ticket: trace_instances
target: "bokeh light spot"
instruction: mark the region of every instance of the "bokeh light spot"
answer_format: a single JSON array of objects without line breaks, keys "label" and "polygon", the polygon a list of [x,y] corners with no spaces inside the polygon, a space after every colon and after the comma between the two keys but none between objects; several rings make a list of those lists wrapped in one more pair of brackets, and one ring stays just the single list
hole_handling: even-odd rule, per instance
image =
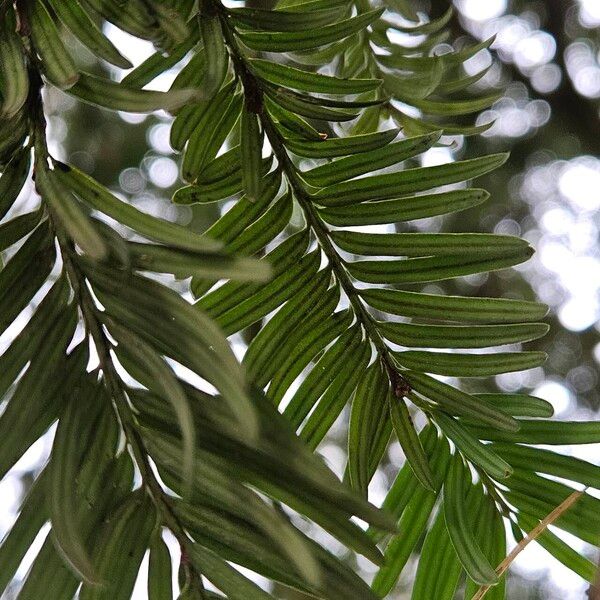
[{"label": "bokeh light spot", "polygon": [[477,21],[483,21],[495,18],[503,14],[507,7],[507,0],[455,0],[455,4],[459,9],[463,15],[472,20]]},{"label": "bokeh light spot", "polygon": [[148,171],[148,175],[153,184],[161,188],[169,188],[178,180],[178,168],[176,163],[171,158],[161,157],[151,161]]}]

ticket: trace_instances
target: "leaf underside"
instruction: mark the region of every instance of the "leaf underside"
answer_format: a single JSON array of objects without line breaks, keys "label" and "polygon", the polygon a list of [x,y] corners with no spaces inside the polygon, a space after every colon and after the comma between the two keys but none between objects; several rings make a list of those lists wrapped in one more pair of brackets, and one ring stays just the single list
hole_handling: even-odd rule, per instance
[{"label": "leaf underside", "polygon": [[[272,10],[225,6],[218,0],[128,0],[35,0],[28,3],[0,3],[0,249],[7,259],[0,273],[0,318],[2,335],[23,315],[25,324],[0,355],[0,478],[6,477],[23,454],[57,422],[50,458],[21,503],[19,515],[0,545],[0,594],[16,583],[20,598],[130,599],[144,556],[149,549],[148,592],[150,600],[172,599],[172,561],[178,562],[180,598],[260,599],[273,597],[233,564],[318,599],[379,598],[392,593],[414,550],[421,550],[411,598],[451,600],[464,579],[464,599],[472,598],[480,585],[492,585],[488,598],[505,598],[505,583],[493,571],[506,555],[505,519],[524,532],[533,528],[573,491],[557,478],[599,489],[600,467],[536,445],[599,443],[599,423],[551,421],[552,405],[530,395],[466,392],[461,378],[473,378],[468,390],[476,390],[480,378],[540,366],[546,355],[520,346],[546,334],[545,306],[532,300],[452,296],[424,292],[423,284],[508,268],[528,260],[533,250],[517,237],[470,233],[415,233],[412,222],[477,207],[489,196],[469,183],[505,163],[506,154],[470,157],[431,167],[421,167],[420,156],[452,135],[474,135],[486,129],[469,121],[497,100],[498,94],[476,94],[470,86],[486,73],[468,74],[463,64],[493,40],[437,54],[438,45],[447,41],[450,11],[434,21],[419,21],[409,1],[388,0],[385,11],[345,0],[283,0]],[[230,202],[232,206],[203,233],[144,213],[85,173],[51,156],[46,141],[42,86],[56,85],[75,99],[110,110],[145,113],[163,109],[173,115],[170,143],[182,156],[183,185],[172,197],[176,204]],[[379,567],[371,585],[299,527],[296,512]],[[600,501],[587,493],[554,525],[593,545],[600,539]],[[314,452],[349,406],[346,472],[341,482]],[[369,484],[394,437],[407,457],[379,510],[369,502]],[[136,68],[102,31],[106,22],[154,45],[156,52]],[[120,82],[83,71],[63,34],[66,30],[99,59],[129,72]],[[593,580],[594,566],[549,530],[538,539],[543,547],[582,577]],[[47,521],[51,528],[23,582],[14,580],[21,562]],[[40,208],[23,215],[20,192],[33,175]],[[174,67],[178,72],[169,91],[158,92],[144,87]],[[164,275],[191,281],[192,301],[166,282]],[[249,343],[240,365],[227,338],[239,334]],[[180,544],[176,558],[165,542],[167,530]],[[377,234],[355,229],[378,224]],[[220,593],[203,589],[208,580]]]}]

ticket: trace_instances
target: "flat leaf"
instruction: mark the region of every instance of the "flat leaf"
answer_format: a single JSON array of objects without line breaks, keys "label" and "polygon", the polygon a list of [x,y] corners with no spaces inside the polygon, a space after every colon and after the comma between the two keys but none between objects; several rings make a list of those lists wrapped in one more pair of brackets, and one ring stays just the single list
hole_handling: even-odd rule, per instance
[{"label": "flat leaf", "polygon": [[66,565],[56,549],[50,536],[47,536],[30,569],[19,593],[20,600],[35,600],[41,597],[68,598],[73,597],[81,583]]},{"label": "flat leaf", "polygon": [[194,182],[207,164],[214,159],[239,118],[242,107],[242,98],[240,94],[233,94],[221,95],[229,88],[225,88],[222,92],[213,99],[203,113],[190,138],[184,157],[182,169],[182,176],[186,181]]},{"label": "flat leaf", "polygon": [[0,478],[2,478],[31,445],[46,431],[59,415],[65,402],[64,391],[68,387],[63,380],[59,380],[55,375],[56,370],[60,369],[67,373],[80,374],[82,366],[75,358],[66,365],[62,364],[67,346],[75,330],[76,320],[75,310],[64,310],[49,332],[26,372],[20,380],[11,399],[0,417],[0,437],[4,441],[0,453]]},{"label": "flat leaf", "polygon": [[521,468],[528,469],[535,465],[535,471],[581,483],[589,487],[600,489],[600,467],[591,463],[572,456],[563,455],[549,450],[516,444],[496,443],[491,445],[494,451],[512,464]]},{"label": "flat leaf", "polygon": [[302,428],[299,436],[305,440],[311,449],[315,450],[333,424],[356,389],[359,382],[364,376],[371,352],[370,346],[362,343],[357,352],[349,356],[344,366],[327,391],[322,397]]},{"label": "flat leaf", "polygon": [[227,244],[227,249],[232,252],[251,255],[260,251],[277,237],[290,223],[292,216],[294,207],[292,194],[289,192],[280,198],[258,219],[248,227],[236,238],[231,243]]},{"label": "flat leaf", "polygon": [[204,234],[208,237],[226,242],[232,242],[265,211],[272,201],[275,199],[281,184],[281,174],[278,170],[264,177],[262,191],[260,197],[253,202],[244,197],[237,201],[235,205],[215,222]]},{"label": "flat leaf", "polygon": [[[207,122],[211,123],[214,127],[216,116],[222,114],[215,112],[217,106],[222,108],[222,104],[229,101],[238,83],[234,81],[227,84],[220,90],[214,98],[210,99],[202,98],[196,103],[184,105],[178,112],[170,132],[170,143],[173,149],[179,151],[183,150],[186,143],[201,124]],[[204,55],[196,54],[186,67],[198,67],[195,63],[197,58]],[[211,110],[211,116],[205,116],[205,112]]]},{"label": "flat leaf", "polygon": [[417,155],[431,147],[439,138],[438,133],[433,133],[402,140],[374,150],[363,152],[337,160],[303,172],[302,176],[310,185],[323,187],[337,183],[396,164],[406,159]]},{"label": "flat leaf", "polygon": [[381,81],[376,79],[344,79],[298,69],[270,61],[254,59],[249,62],[251,69],[260,77],[266,79],[273,84],[304,91],[329,94],[357,94],[374,90],[381,85]]},{"label": "flat leaf", "polygon": [[[251,438],[256,437],[256,416],[248,398],[240,368],[230,348],[217,325],[201,311],[191,305],[176,292],[159,283],[141,277],[131,276],[125,280],[115,280],[112,272],[107,272],[96,265],[91,270],[89,264],[83,262],[84,268],[109,315],[160,348],[161,352],[172,357],[211,382],[219,389],[232,408],[241,428]],[[162,324],[152,328],[147,327],[149,323],[154,323],[158,320]]]},{"label": "flat leaf", "polygon": [[4,11],[3,18],[3,23],[0,27],[0,74],[3,84],[2,92],[3,96],[0,102],[0,118],[4,119],[13,117],[21,108],[27,100],[29,89],[29,81],[26,64],[24,58],[24,53],[19,36],[16,32],[16,26],[15,19],[11,11]]},{"label": "flat leaf", "polygon": [[[235,308],[242,302],[249,299],[260,289],[260,285],[236,282],[228,282],[205,295],[196,303],[197,307],[205,311],[211,316],[216,317],[224,314],[228,311]],[[291,236],[273,249],[261,259],[271,265],[273,273],[273,280],[283,274],[289,269],[295,266],[305,253],[309,242],[307,230],[303,230]]]},{"label": "flat leaf", "polygon": [[167,245],[198,252],[205,252],[217,250],[222,246],[219,242],[206,236],[201,236],[180,225],[152,216],[117,198],[95,180],[76,168],[62,163],[57,163],[56,176],[67,187],[74,191],[77,196],[90,207],[107,215],[144,236]]},{"label": "flat leaf", "polygon": [[[335,343],[319,358],[311,372],[301,382],[298,389],[282,412],[295,429],[299,427],[323,393],[328,389],[345,360],[346,353],[353,353],[359,346],[363,338],[359,327],[355,325],[343,333]],[[350,325],[353,316],[350,311],[336,313],[346,328]]]},{"label": "flat leaf", "polygon": [[340,40],[362,30],[379,18],[383,12],[383,9],[376,9],[342,21],[334,24],[298,32],[252,32],[240,33],[240,38],[246,46],[254,50],[273,52],[287,52],[311,49]]},{"label": "flat leaf", "polygon": [[67,282],[64,277],[60,277],[53,285],[36,308],[31,317],[20,333],[12,341],[10,345],[0,356],[0,397],[4,397],[9,387],[13,384],[24,367],[36,354],[40,345],[56,322],[59,314],[66,310],[69,291]]},{"label": "flat leaf", "polygon": [[[534,500],[540,502],[548,507],[547,514],[572,494],[574,490],[571,486],[537,475],[531,468],[521,469],[515,467],[513,475],[505,482],[512,492],[524,494]],[[572,532],[585,541],[595,544],[600,534],[600,517],[599,519],[600,499],[585,492],[574,504],[555,521],[556,526],[560,527]],[[585,529],[584,536],[574,530],[573,526],[578,529]],[[530,514],[537,516],[534,512]]]},{"label": "flat leaf", "polygon": [[[439,57],[435,56],[407,56],[403,48],[399,47],[389,55],[384,55],[378,56],[378,61],[382,64],[391,68],[405,69],[409,71],[422,71],[431,68],[432,63]],[[444,64],[447,67],[461,64],[482,50],[489,48],[494,43],[495,35],[478,43],[464,48],[458,51],[447,53],[443,55]]]},{"label": "flat leaf", "polygon": [[494,124],[493,119],[480,125],[458,125],[450,123],[434,123],[421,119],[411,117],[399,110],[395,110],[393,115],[395,123],[404,128],[408,135],[416,135],[437,130],[441,130],[447,135],[455,135],[472,136],[479,135],[489,130]]},{"label": "flat leaf", "polygon": [[21,311],[27,307],[49,276],[55,263],[56,255],[54,246],[38,248],[36,252],[36,243],[40,238],[48,240],[44,225],[41,225],[29,238],[26,242],[0,272],[0,328],[3,332],[18,316]]},{"label": "flat leaf", "polygon": [[[432,491],[428,490],[417,484],[416,488],[406,498],[406,503],[403,503],[400,519],[398,525],[398,534],[393,537],[385,549],[385,555],[386,563],[375,576],[372,585],[372,590],[382,598],[391,591],[407,563],[414,549],[426,530],[429,519],[437,500],[436,494]],[[432,461],[433,472],[436,478],[436,490],[440,487],[446,471],[449,457],[448,447],[440,445],[439,463]]]},{"label": "flat leaf", "polygon": [[558,421],[518,419],[519,430],[512,432],[501,432],[479,426],[473,429],[478,437],[486,440],[533,444],[562,445],[600,443],[600,423],[593,421]]},{"label": "flat leaf", "polygon": [[[468,499],[471,513],[477,515],[474,530],[476,540],[491,565],[499,565],[505,558],[507,554],[506,543],[506,532],[503,519],[490,495],[483,495],[481,486],[472,487],[472,493]],[[505,600],[506,586],[506,577],[500,577],[498,584],[490,588],[486,595],[492,600]],[[466,579],[464,599],[469,600],[481,587],[471,579]]]},{"label": "flat leaf", "polygon": [[243,281],[267,281],[271,275],[269,265],[256,259],[212,254],[204,255],[177,249],[173,249],[158,245],[130,242],[126,245],[130,254],[133,267],[143,271],[171,273],[180,278],[186,278],[190,276],[202,277],[235,279]]},{"label": "flat leaf", "polygon": [[351,154],[363,153],[387,146],[398,134],[398,129],[393,129],[386,131],[354,136],[326,139],[319,141],[315,141],[303,140],[291,138],[286,140],[286,146],[293,152],[298,155],[310,158],[329,158]]},{"label": "flat leaf", "polygon": [[244,328],[257,321],[279,306],[286,300],[299,291],[315,273],[318,266],[316,262],[318,257],[315,253],[305,257],[293,268],[272,280],[260,291],[230,310],[217,317],[217,322],[226,334],[231,334]]},{"label": "flat leaf", "polygon": [[489,194],[484,190],[472,188],[473,189],[457,190],[435,194],[421,195],[393,200],[346,205],[329,208],[320,208],[319,213],[327,223],[337,226],[371,225],[396,223],[414,220],[461,211],[478,205],[484,202],[489,198]]},{"label": "flat leaf", "polygon": [[442,81],[438,86],[436,90],[438,93],[445,94],[452,94],[463,90],[478,82],[489,72],[491,65],[471,75],[459,76],[455,78],[449,78]]},{"label": "flat leaf", "polygon": [[[405,26],[394,23],[389,23],[389,26],[398,31],[413,35],[428,35],[436,32],[446,27],[454,13],[454,9],[450,6],[440,17],[417,25]],[[392,1],[392,5],[397,4]]]},{"label": "flat leaf", "polygon": [[543,318],[548,310],[547,306],[541,303],[501,298],[468,297],[437,295],[387,289],[366,289],[360,291],[361,297],[371,306],[379,310],[395,315],[418,318],[434,319],[448,321],[480,323],[511,323],[537,320]]},{"label": "flat leaf", "polygon": [[[538,495],[537,491],[531,491],[531,485],[528,485],[529,492],[522,492],[511,489],[503,493],[507,501],[513,506],[517,508],[520,513],[525,513],[539,520],[545,519],[550,512],[556,508],[557,504],[552,504],[546,499],[541,499]],[[584,518],[579,514],[574,513],[570,510],[561,515],[554,523],[555,526],[577,537],[591,545],[596,545],[600,532],[598,524],[593,522],[590,518],[595,518],[589,514]],[[537,481],[534,485],[538,486],[544,482]],[[570,494],[566,496],[562,496],[563,500]]]},{"label": "flat leaf", "polygon": [[92,52],[97,56],[120,68],[129,69],[133,66],[129,60],[123,56],[113,44],[100,30],[88,14],[81,6],[77,0],[50,0],[50,4],[58,17],[71,32]]},{"label": "flat leaf", "polygon": [[483,394],[474,394],[474,396],[489,404],[495,405],[498,409],[514,417],[552,417],[554,413],[552,404],[543,399],[523,394],[495,393],[485,393]]},{"label": "flat leaf", "polygon": [[471,484],[471,480],[459,455],[455,454],[451,462],[448,474],[445,481],[444,490],[444,512],[447,529],[457,554],[470,579],[481,585],[494,585],[498,582],[498,578],[488,560],[482,551],[473,534],[466,505],[466,491]]},{"label": "flat leaf", "polygon": [[[189,61],[181,67],[171,86],[171,90],[194,88],[201,87],[206,69],[206,54],[202,44],[197,44]],[[177,112],[177,117],[186,109],[184,108]]]},{"label": "flat leaf", "polygon": [[501,251],[487,253],[481,252],[467,256],[457,256],[447,255],[399,260],[364,260],[345,263],[349,271],[356,279],[369,283],[397,284],[406,283],[416,283],[445,280],[478,273],[504,269],[526,261],[533,255],[533,249],[527,245],[516,250],[509,249]]},{"label": "flat leaf", "polygon": [[393,588],[418,542],[425,531],[432,510],[436,501],[435,493],[419,490],[413,497],[402,516],[398,525],[399,535],[394,537],[385,549],[385,566],[378,571],[372,583],[372,589],[379,597],[385,597]]},{"label": "flat leaf", "polygon": [[[359,113],[348,110],[341,110],[324,106],[324,98],[316,99],[306,95],[295,94],[291,91],[281,87],[268,86],[265,91],[272,101],[283,109],[295,114],[312,119],[325,121],[340,122],[354,120]],[[360,102],[360,106],[365,105]]]},{"label": "flat leaf", "polygon": [[420,167],[401,171],[397,173],[367,177],[355,182],[344,182],[330,186],[318,192],[313,196],[316,203],[326,207],[331,207],[349,205],[371,200],[382,200],[401,196],[432,189],[436,187],[469,180],[482,175],[501,166],[508,158],[508,154],[494,154],[473,159],[428,167]]},{"label": "flat leaf", "polygon": [[340,18],[340,6],[318,5],[313,9],[309,9],[304,12],[289,10],[275,10],[267,10],[256,8],[233,8],[229,10],[234,22],[254,30],[259,29],[267,31],[303,31],[309,28],[321,27],[329,25]]},{"label": "flat leaf", "polygon": [[419,557],[417,571],[412,591],[411,600],[428,600],[432,598],[439,600],[453,600],[462,570],[461,564],[457,557],[446,527],[444,514],[443,510],[438,510],[435,519],[426,536]]},{"label": "flat leaf", "polygon": [[173,596],[172,589],[172,573],[171,556],[168,548],[161,536],[159,530],[152,540],[150,545],[150,549],[148,573],[148,600],[172,600]]},{"label": "flat leaf", "polygon": [[0,594],[4,594],[25,555],[33,543],[40,530],[49,517],[47,507],[47,493],[48,473],[45,469],[37,477],[20,505],[18,517],[4,537],[0,545],[0,562],[2,566],[0,573]]},{"label": "flat leaf", "polygon": [[182,15],[179,11],[179,6],[169,5],[169,2],[165,3],[158,0],[147,0],[146,3],[156,19],[162,31],[161,32],[167,39],[164,43],[166,47],[170,49],[174,45],[182,43],[190,34],[190,30],[187,23],[187,15]]},{"label": "flat leaf", "polygon": [[[382,508],[397,520],[401,517],[417,489],[427,491],[418,481],[406,460],[398,472],[382,504]],[[439,437],[436,429],[433,425],[429,424],[423,428],[419,435],[424,450],[430,462],[436,482],[436,490],[443,484],[443,477],[437,473],[445,474],[450,457],[448,441],[443,437]],[[383,533],[370,528],[367,533],[376,541],[381,541],[384,537]]]},{"label": "flat leaf", "polygon": [[193,100],[198,100],[202,93],[192,89],[163,92],[150,90],[143,90],[87,73],[81,73],[76,84],[68,92],[87,103],[109,109],[137,113],[148,113],[161,109],[169,111],[173,111]]},{"label": "flat leaf", "polygon": [[94,554],[94,563],[101,577],[106,580],[107,585],[101,587],[84,585],[80,593],[81,600],[129,600],[137,577],[139,568],[148,544],[151,533],[155,525],[156,515],[154,505],[142,490],[132,493],[129,497],[108,519],[104,524]]},{"label": "flat leaf", "polygon": [[220,557],[234,562],[268,577],[297,588],[313,591],[321,588],[324,573],[307,538],[285,521],[279,523],[280,534],[276,539],[272,534],[268,536],[256,530],[254,524],[229,513],[226,507],[211,507],[178,503],[175,509],[179,518],[197,541]]},{"label": "flat leaf", "polygon": [[223,560],[216,554],[207,549],[197,545],[192,545],[190,559],[199,571],[214,585],[223,592],[232,600],[268,600],[273,598],[271,595],[264,591],[253,582]]},{"label": "flat leaf", "polygon": [[74,390],[78,391],[77,398],[68,402],[59,421],[52,449],[48,494],[50,515],[55,543],[67,563],[79,578],[92,585],[104,584],[92,563],[80,531],[73,517],[78,507],[75,484],[84,453],[91,440],[93,433],[94,414],[100,406],[100,400],[93,385],[80,375],[80,380],[75,382]]},{"label": "flat leaf", "polygon": [[38,211],[23,214],[11,219],[0,225],[0,251],[5,250],[23,238],[33,230],[39,223],[42,217],[42,210],[36,210]]},{"label": "flat leaf", "polygon": [[540,323],[517,325],[464,326],[422,325],[383,321],[378,323],[379,329],[386,339],[396,344],[408,347],[435,348],[482,348],[528,341],[545,335],[549,331],[549,326]]},{"label": "flat leaf", "polygon": [[261,188],[261,156],[263,145],[263,134],[258,116],[247,104],[242,111],[241,122],[241,158],[242,176],[245,194],[252,203],[260,196]]},{"label": "flat leaf", "polygon": [[353,400],[348,429],[348,473],[350,482],[353,488],[366,497],[368,485],[371,477],[370,460],[378,426],[380,419],[387,419],[387,395],[388,381],[379,362],[375,362],[368,369],[365,376],[359,381]]},{"label": "flat leaf", "polygon": [[329,286],[331,275],[329,271],[321,272],[281,308],[261,329],[248,346],[243,361],[249,376],[258,386],[263,387],[270,379],[277,368],[277,356],[281,351],[281,346],[294,331],[305,317],[313,311],[318,302]]},{"label": "flat leaf", "polygon": [[201,14],[199,21],[201,37],[206,54],[206,70],[203,83],[204,94],[209,98],[215,95],[222,85],[226,72],[228,60],[228,56],[218,15]]},{"label": "flat leaf", "polygon": [[[94,475],[94,485],[87,489],[86,500],[78,506],[82,511],[71,517],[77,520],[82,535],[86,540],[89,547],[93,547],[97,542],[97,532],[100,528],[106,514],[128,494],[133,483],[133,464],[127,453],[122,453],[118,459],[113,460],[107,469],[99,469],[95,464]],[[70,598],[74,596],[81,583],[66,565],[56,549],[51,534],[45,540],[28,573],[19,594],[22,600],[36,600],[41,597],[58,598]],[[88,505],[91,500],[93,509]]]},{"label": "flat leaf", "polygon": [[297,340],[298,344],[293,353],[284,360],[273,379],[267,393],[268,397],[278,406],[290,385],[315,356],[325,347],[342,333],[347,326],[346,315],[342,313],[335,313],[331,318],[325,319],[317,327],[311,327],[309,331],[303,331],[302,339]]},{"label": "flat leaf", "polygon": [[54,172],[46,169],[40,162],[36,167],[36,184],[44,199],[50,206],[52,210],[73,241],[87,254],[94,260],[100,260],[107,256],[108,250],[104,241],[88,216],[70,192],[63,185]]},{"label": "flat leaf", "polygon": [[[197,438],[199,443],[216,458],[221,457],[227,460],[222,468],[228,470],[230,461],[235,462],[240,478],[270,496],[284,502],[294,508],[311,506],[311,514],[323,514],[325,507],[329,513],[328,523],[344,524],[345,530],[354,532],[345,538],[347,542],[361,533],[347,519],[354,514],[385,531],[393,529],[393,524],[387,514],[367,503],[339,481],[316,456],[309,452],[291,432],[291,428],[287,422],[265,398],[256,392],[253,397],[260,414],[262,436],[254,443],[249,443],[242,437],[218,398],[211,397],[210,418],[203,427],[204,435]],[[147,420],[153,412],[164,416],[164,403],[159,401],[158,408],[149,395],[138,393],[132,394],[136,406],[142,413],[145,425],[153,428],[160,427],[160,440],[172,435],[174,428],[170,425],[166,434],[162,422]],[[187,393],[197,398],[196,407],[201,408],[206,395],[186,385]],[[303,501],[299,502],[297,496],[298,488],[303,488]],[[227,417],[215,422],[215,413]],[[365,537],[358,541],[364,546]],[[174,448],[180,448],[176,440]],[[171,422],[176,422],[173,415]]]},{"label": "flat leaf", "polygon": [[225,180],[239,171],[241,165],[240,154],[241,148],[239,144],[234,146],[211,161],[202,171],[198,177],[197,182],[201,184],[209,184]]},{"label": "flat leaf", "polygon": [[[132,376],[146,387],[159,395],[171,404],[177,417],[182,439],[182,472],[186,482],[190,482],[192,478],[196,432],[194,426],[193,416],[189,405],[189,401],[171,369],[153,347],[138,336],[132,333],[125,328],[112,323],[110,327],[111,334],[116,338],[118,345],[116,349],[116,353]],[[184,485],[185,491],[189,493],[188,486]]]},{"label": "flat leaf", "polygon": [[269,84],[266,88],[266,92],[271,89],[276,94],[284,95],[287,98],[306,106],[311,106],[323,109],[347,109],[351,110],[362,109],[368,107],[380,106],[384,101],[380,98],[373,98],[371,93],[362,94],[357,99],[336,98],[332,98],[326,95],[315,96],[308,93],[293,90]]},{"label": "flat leaf", "polygon": [[510,465],[496,454],[489,446],[482,443],[452,418],[440,412],[435,412],[435,419],[441,428],[443,432],[456,446],[461,453],[468,459],[479,466],[491,476],[495,479],[505,479],[511,475],[513,471]]},{"label": "flat leaf", "polygon": [[434,491],[435,489],[435,484],[429,463],[416,431],[411,417],[403,398],[395,397],[392,393],[388,393],[388,401],[391,418],[396,435],[408,462],[417,478],[425,488]]},{"label": "flat leaf", "polygon": [[121,81],[126,85],[133,87],[141,88],[156,79],[158,76],[172,68],[183,60],[183,59],[194,46],[196,42],[195,36],[190,36],[187,40],[175,47],[167,57],[160,51],[153,54],[125,76]]},{"label": "flat leaf", "polygon": [[365,233],[349,231],[333,231],[330,236],[338,246],[345,251],[359,255],[372,256],[403,256],[414,257],[437,256],[461,256],[474,254],[517,251],[529,247],[527,242],[517,237],[491,234],[457,233],[452,234],[434,233]]},{"label": "flat leaf", "polygon": [[520,371],[540,366],[545,362],[547,355],[543,352],[512,352],[485,354],[461,354],[439,353],[420,351],[407,351],[395,353],[398,362],[407,368],[442,375],[462,377],[484,377],[509,372]]},{"label": "flat leaf", "polygon": [[321,134],[310,124],[304,119],[293,112],[285,109],[275,102],[274,103],[267,95],[264,99],[266,108],[277,124],[287,131],[283,131],[284,135],[294,134],[298,135],[302,138],[315,141],[321,140]]},{"label": "flat leaf", "polygon": [[441,100],[427,98],[421,99],[410,98],[410,103],[419,109],[426,113],[445,116],[456,116],[468,114],[481,111],[490,106],[502,97],[503,93],[496,93],[466,100]]},{"label": "flat leaf", "polygon": [[43,71],[50,81],[61,89],[70,89],[79,79],[80,75],[70,54],[63,43],[55,24],[45,5],[39,1],[30,5],[28,9],[29,20],[31,29],[31,38],[36,51],[42,62]]},{"label": "flat leaf", "polygon": [[14,151],[10,160],[3,168],[0,177],[0,220],[4,217],[13,204],[24,185],[30,172],[31,154],[31,148],[21,148]]},{"label": "flat leaf", "polygon": [[151,40],[159,36],[158,22],[149,11],[148,5],[138,0],[128,0],[127,4],[122,4],[117,0],[87,0],[86,4],[91,6],[93,10],[101,14],[106,19],[132,35],[145,39]]},{"label": "flat leaf", "polygon": [[452,386],[417,371],[402,371],[403,378],[407,379],[412,388],[421,395],[440,405],[442,409],[451,414],[468,417],[497,428],[513,432],[519,428],[519,422],[493,406]]},{"label": "flat leaf", "polygon": [[429,97],[438,87],[443,78],[444,70],[444,62],[442,56],[437,56],[431,61],[429,69],[420,71],[410,74],[405,72],[398,76],[395,72],[384,73],[384,84],[386,92],[409,105],[415,104],[421,99]]}]

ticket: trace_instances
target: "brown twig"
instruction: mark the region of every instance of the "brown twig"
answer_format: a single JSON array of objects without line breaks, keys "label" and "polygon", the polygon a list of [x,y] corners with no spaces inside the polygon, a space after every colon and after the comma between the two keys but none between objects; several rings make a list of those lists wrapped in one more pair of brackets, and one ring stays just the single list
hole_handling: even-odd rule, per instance
[{"label": "brown twig", "polygon": [[[552,511],[532,530],[521,540],[498,566],[495,573],[500,577],[504,574],[520,553],[533,541],[537,538],[553,523],[573,505],[584,493],[585,489],[581,491],[575,491],[570,495],[557,507]],[[481,587],[478,591],[472,598],[472,600],[481,600],[487,593],[491,586],[486,585]]]}]

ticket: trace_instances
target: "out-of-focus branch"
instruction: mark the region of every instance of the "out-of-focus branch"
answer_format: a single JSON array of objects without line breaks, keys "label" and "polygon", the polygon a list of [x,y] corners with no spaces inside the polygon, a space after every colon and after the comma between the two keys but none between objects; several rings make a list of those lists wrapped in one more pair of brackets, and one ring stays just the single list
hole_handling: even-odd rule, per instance
[{"label": "out-of-focus branch", "polygon": [[[571,41],[565,31],[564,25],[569,11],[573,3],[562,0],[548,0],[544,5],[547,12],[547,20],[543,28],[554,37],[557,45],[557,57],[558,63],[563,71],[563,76],[560,86],[552,93],[540,96],[550,104],[553,122],[561,124],[562,136],[573,135],[579,140],[582,153],[597,154],[600,140],[600,119],[598,115],[598,107],[596,103],[580,95],[575,89],[567,73],[564,55],[568,46]],[[521,72],[514,63],[507,62],[503,64],[510,73],[511,79],[525,84],[534,98],[536,94],[532,88],[529,78]],[[432,0],[432,18],[443,13],[449,6],[448,0]],[[449,25],[456,37],[467,33],[461,23],[458,14],[454,15]],[[558,149],[560,152],[560,144],[557,144]]]},{"label": "out-of-focus branch", "polygon": [[565,53],[568,46],[571,41],[566,33],[565,24],[569,11],[576,3],[562,0],[548,0],[545,4],[548,17],[545,28],[555,39],[557,47],[557,58],[564,74],[561,84],[557,90],[547,98],[556,117],[565,121],[573,128],[573,133],[578,136],[582,144],[582,150],[586,152],[598,152],[600,136],[600,120],[598,112],[598,104],[582,96],[576,91],[568,74],[565,59]]}]

